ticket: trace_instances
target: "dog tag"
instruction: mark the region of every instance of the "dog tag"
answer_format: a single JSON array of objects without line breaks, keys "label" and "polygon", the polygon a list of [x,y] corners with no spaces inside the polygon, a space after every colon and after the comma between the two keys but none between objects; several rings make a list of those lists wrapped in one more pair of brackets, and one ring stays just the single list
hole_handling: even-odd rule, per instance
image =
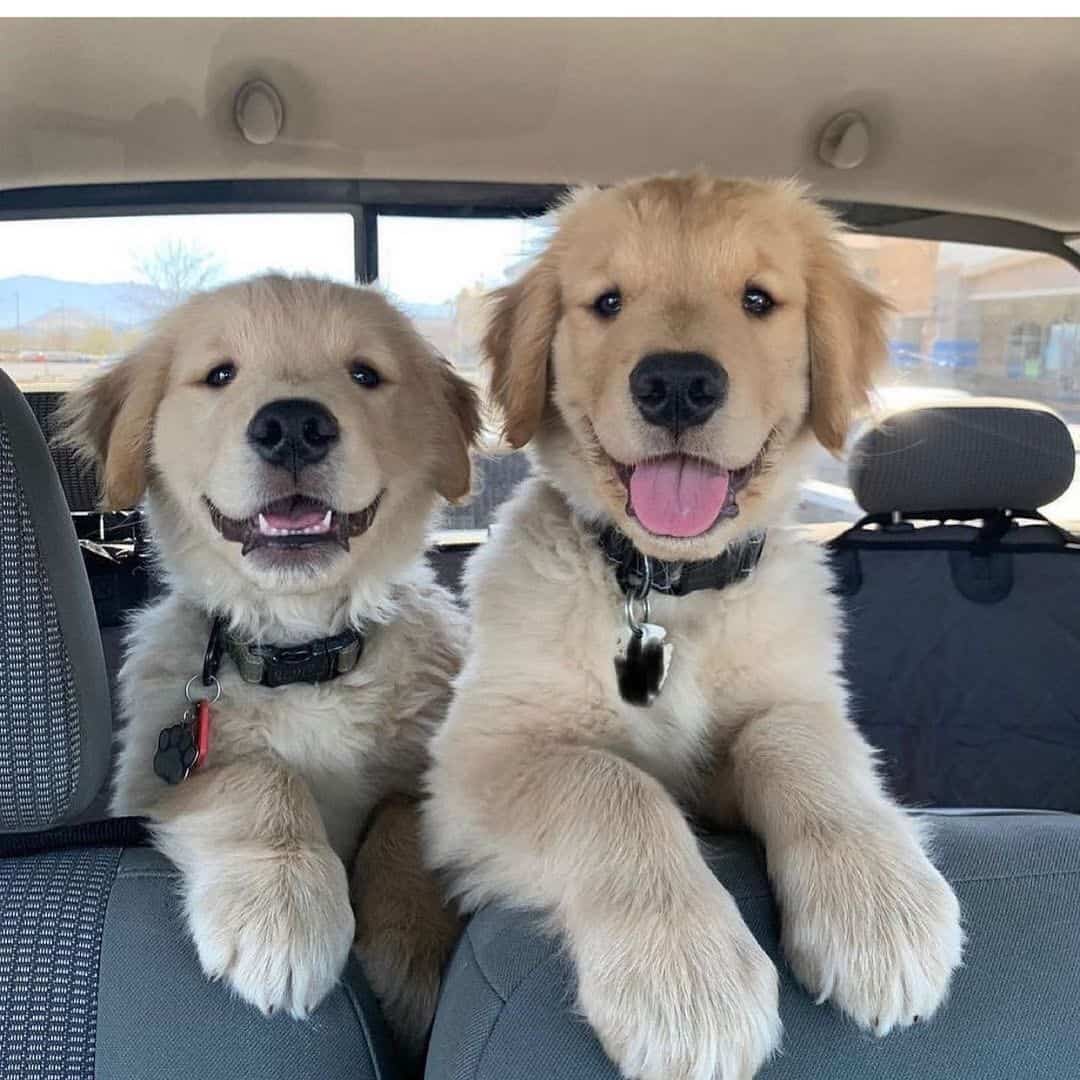
[{"label": "dog tag", "polygon": [[154,773],[171,785],[176,785],[186,780],[190,773],[205,763],[209,755],[210,733],[210,715],[209,702],[204,699],[192,703],[186,711],[182,722],[162,730],[159,734],[157,750],[153,760]]},{"label": "dog tag", "polygon": [[643,707],[651,705],[664,686],[670,667],[674,645],[666,640],[667,635],[665,627],[647,622],[630,624],[618,637],[614,662],[620,694],[627,703]]},{"label": "dog tag", "polygon": [[176,785],[184,781],[196,766],[199,759],[198,736],[196,729],[196,711],[194,705],[185,712],[183,721],[164,729],[159,734],[157,748],[153,761],[154,773],[171,785]]},{"label": "dog tag", "polygon": [[208,700],[202,698],[195,705],[194,733],[197,757],[193,769],[204,765],[208,761],[210,745],[210,705]]}]

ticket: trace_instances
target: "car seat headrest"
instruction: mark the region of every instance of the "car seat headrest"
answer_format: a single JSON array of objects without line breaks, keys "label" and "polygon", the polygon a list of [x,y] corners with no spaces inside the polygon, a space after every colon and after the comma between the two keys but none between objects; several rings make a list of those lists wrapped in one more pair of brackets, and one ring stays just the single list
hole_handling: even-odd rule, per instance
[{"label": "car seat headrest", "polygon": [[906,517],[975,516],[994,511],[1035,511],[1059,498],[1072,484],[1077,454],[1069,427],[1053,410],[1031,402],[989,398],[974,398],[960,402],[922,405],[892,412],[877,418],[856,440],[850,456],[849,481],[857,502],[868,515],[899,514]]}]

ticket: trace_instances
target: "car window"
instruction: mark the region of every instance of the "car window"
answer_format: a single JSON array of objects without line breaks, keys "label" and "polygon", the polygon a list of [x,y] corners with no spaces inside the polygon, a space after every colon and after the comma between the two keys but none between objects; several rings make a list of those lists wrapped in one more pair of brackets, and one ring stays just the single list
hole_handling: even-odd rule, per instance
[{"label": "car window", "polygon": [[540,247],[549,230],[540,218],[475,218],[461,219],[392,215],[378,216],[378,282],[415,320],[424,334],[469,378],[480,379],[479,341],[485,324],[484,293],[517,277]]},{"label": "car window", "polygon": [[344,213],[271,214],[247,213],[0,221],[0,364],[24,391],[64,391],[123,354],[155,318],[193,292],[265,271],[308,272],[352,283],[355,275],[353,217]]},{"label": "car window", "polygon": [[[845,240],[863,277],[886,295],[896,308],[889,325],[889,359],[877,392],[877,408],[885,409],[934,400],[976,395],[1031,399],[1053,406],[1080,435],[1080,273],[1062,259],[1039,253],[851,233]],[[379,282],[409,310],[429,338],[471,378],[480,379],[478,338],[483,325],[482,292],[517,275],[544,238],[546,226],[539,220],[434,218],[381,215],[378,222]],[[818,450],[803,488],[798,518],[807,522],[855,520],[861,515],[847,483],[846,462]],[[1080,519],[1080,481],[1050,512],[1070,520]],[[489,491],[482,505],[456,514],[462,523],[484,528],[494,499]],[[520,465],[487,465],[485,483],[499,470],[520,477]]]},{"label": "car window", "polygon": [[[519,276],[542,244],[549,230],[542,219],[517,217],[489,218],[458,218],[380,214],[378,220],[378,283],[414,319],[423,334],[483,392],[480,342],[486,322],[485,293]],[[488,411],[483,435],[484,451],[476,461],[473,498],[465,505],[447,509],[443,538],[477,539],[489,526],[494,512],[529,472],[524,453],[512,453],[498,441],[497,418]]]},{"label": "car window", "polygon": [[[889,329],[889,362],[877,391],[878,408],[889,409],[934,400],[972,396],[1020,398],[1047,404],[1060,413],[1073,431],[1074,442],[1080,439],[1080,272],[1064,260],[1043,253],[979,246],[853,234],[846,239],[863,277],[890,298],[895,310]],[[847,500],[844,517],[853,518],[860,514],[847,489],[843,466],[821,454],[805,491],[800,515],[806,520],[825,520]],[[1080,478],[1065,496],[1046,509],[1050,516],[1069,521],[1080,519]]]},{"label": "car window", "polygon": [[[314,273],[344,281],[354,280],[354,222],[350,214],[329,212],[156,215],[0,222],[0,364],[24,390],[66,390],[100,366],[117,360],[155,317],[194,290],[268,270]],[[890,298],[896,310],[889,327],[889,361],[878,390],[878,406],[885,408],[948,397],[979,395],[1027,398],[1051,405],[1080,434],[1080,272],[1062,260],[1040,253],[852,233],[847,240],[861,274]],[[414,317],[422,332],[468,377],[481,384],[479,340],[484,326],[484,292],[518,276],[548,234],[545,222],[539,218],[422,216],[382,213],[377,218],[378,283]],[[799,518],[807,522],[853,520],[860,515],[846,481],[846,463],[819,451],[802,490]],[[471,506],[452,511],[451,526],[485,529],[493,511],[526,472],[521,456],[502,453],[492,429],[486,435],[493,457],[480,463],[481,493]],[[1080,521],[1080,480],[1049,512],[1064,520]]]}]

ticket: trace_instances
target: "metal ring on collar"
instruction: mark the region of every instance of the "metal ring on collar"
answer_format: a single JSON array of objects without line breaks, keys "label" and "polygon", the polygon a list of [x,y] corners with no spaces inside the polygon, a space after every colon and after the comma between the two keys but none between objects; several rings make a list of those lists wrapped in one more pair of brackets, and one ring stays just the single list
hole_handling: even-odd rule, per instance
[{"label": "metal ring on collar", "polygon": [[[628,625],[632,633],[636,636],[640,636],[642,632],[641,626],[649,621],[650,611],[647,592],[642,595],[627,594],[624,600],[625,612]],[[635,602],[640,605],[640,619],[635,618],[634,609]]]},{"label": "metal ring on collar", "polygon": [[636,598],[647,602],[647,596],[653,585],[653,571],[652,560],[647,555],[641,555],[641,561],[642,565],[641,582],[637,592]]},{"label": "metal ring on collar", "polygon": [[213,697],[192,696],[192,688],[196,681],[201,681],[201,675],[194,675],[188,681],[185,687],[185,698],[189,703],[194,704],[200,701],[205,700],[212,704],[216,702],[221,696],[221,687],[219,681],[215,676],[211,676],[209,686],[213,688],[214,693]]}]

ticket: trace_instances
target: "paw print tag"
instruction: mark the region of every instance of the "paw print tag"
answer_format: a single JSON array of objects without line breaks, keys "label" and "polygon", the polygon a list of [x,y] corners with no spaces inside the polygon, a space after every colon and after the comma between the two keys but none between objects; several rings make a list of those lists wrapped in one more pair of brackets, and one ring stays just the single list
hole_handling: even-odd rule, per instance
[{"label": "paw print tag", "polygon": [[195,708],[188,708],[182,722],[164,729],[159,733],[157,749],[153,761],[154,773],[172,786],[184,781],[199,762],[199,754],[195,729],[197,720]]},{"label": "paw print tag", "polygon": [[[153,765],[155,774],[171,785],[176,785],[187,779],[191,772],[205,764],[209,756],[211,719],[210,712],[210,700],[203,698],[192,700],[191,693],[194,677],[184,689],[190,703],[181,722],[164,729],[159,734]],[[220,696],[220,686],[212,676],[212,682],[216,691],[214,701]]]}]

